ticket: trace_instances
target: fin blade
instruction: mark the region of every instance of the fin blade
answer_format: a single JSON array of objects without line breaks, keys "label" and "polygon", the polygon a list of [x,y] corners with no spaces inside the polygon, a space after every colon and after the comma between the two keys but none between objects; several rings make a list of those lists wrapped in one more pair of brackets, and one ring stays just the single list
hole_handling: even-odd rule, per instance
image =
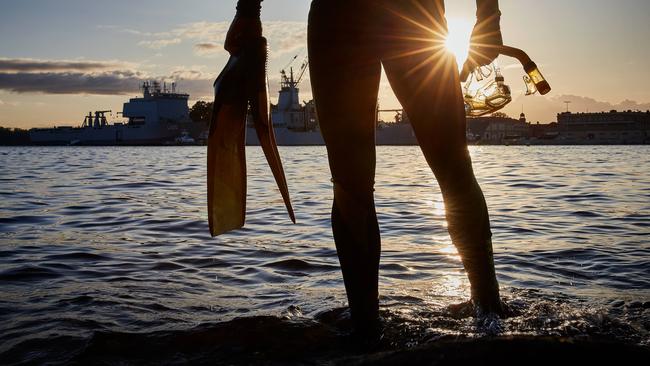
[{"label": "fin blade", "polygon": [[253,116],[253,120],[259,141],[282,197],[289,216],[292,222],[296,224],[295,214],[292,206],[287,181],[278,149],[274,131],[270,117],[270,111],[268,87],[266,68],[267,58],[267,51],[266,40],[263,39],[257,52],[254,68],[255,70],[253,83],[254,87],[254,92],[250,100]]},{"label": "fin blade", "polygon": [[228,64],[215,83],[215,100],[208,141],[207,166],[208,218],[210,232],[213,237],[244,226],[246,209],[246,189],[245,132],[246,126],[247,100],[245,95],[242,91],[243,75],[235,57]]}]

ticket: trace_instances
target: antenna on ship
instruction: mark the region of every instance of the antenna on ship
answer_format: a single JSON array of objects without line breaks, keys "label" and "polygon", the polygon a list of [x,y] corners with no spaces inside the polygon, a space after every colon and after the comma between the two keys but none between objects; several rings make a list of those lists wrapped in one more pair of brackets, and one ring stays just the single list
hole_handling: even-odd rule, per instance
[{"label": "antenna on ship", "polygon": [[298,57],[300,55],[294,55],[289,62],[281,69],[281,73],[285,71],[288,67],[290,67],[293,63]]},{"label": "antenna on ship", "polygon": [[93,117],[92,112],[89,112],[87,116],[85,116],[83,125],[81,126],[84,127],[88,127],[92,128],[93,126]]},{"label": "antenna on ship", "polygon": [[566,105],[566,113],[569,113],[569,105],[573,102],[569,101],[564,101],[564,102]]},{"label": "antenna on ship", "polygon": [[297,82],[300,83],[306,73],[306,71],[309,65],[309,62],[307,58],[306,57],[301,66],[300,71]]},{"label": "antenna on ship", "polygon": [[[290,88],[295,88],[299,85],[303,78],[309,65],[307,56],[303,61],[297,73],[297,77],[294,79],[294,73],[292,65],[294,61],[299,57],[296,54],[287,65],[280,71],[281,75],[281,83]],[[287,75],[287,67],[289,70],[289,75]]]},{"label": "antenna on ship", "polygon": [[151,93],[150,94],[150,89],[151,85],[150,85],[149,81],[145,81],[142,86],[143,94],[143,95],[145,98],[149,98]]}]

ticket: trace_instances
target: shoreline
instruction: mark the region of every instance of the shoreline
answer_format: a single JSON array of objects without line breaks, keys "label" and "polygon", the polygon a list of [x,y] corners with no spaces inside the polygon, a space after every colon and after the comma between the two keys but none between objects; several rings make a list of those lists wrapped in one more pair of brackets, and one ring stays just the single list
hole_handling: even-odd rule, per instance
[{"label": "shoreline", "polygon": [[[60,349],[56,354],[64,358],[63,364],[218,364],[241,365],[259,364],[272,365],[468,365],[590,365],[631,363],[650,357],[650,347],[609,340],[586,337],[564,337],[516,335],[469,337],[460,335],[431,340],[413,346],[395,345],[390,342],[399,340],[385,339],[375,347],[354,346],[355,339],[338,327],[306,319],[289,320],[281,318],[261,317],[237,318],[227,322],[199,326],[185,331],[162,331],[147,333],[125,333],[97,332],[85,341],[66,339],[66,345],[77,349]],[[24,360],[17,354],[11,355],[13,349],[7,352],[9,362],[38,362],[46,360]],[[42,346],[47,347],[48,340],[42,340]],[[32,349],[22,354],[34,354]]]}]

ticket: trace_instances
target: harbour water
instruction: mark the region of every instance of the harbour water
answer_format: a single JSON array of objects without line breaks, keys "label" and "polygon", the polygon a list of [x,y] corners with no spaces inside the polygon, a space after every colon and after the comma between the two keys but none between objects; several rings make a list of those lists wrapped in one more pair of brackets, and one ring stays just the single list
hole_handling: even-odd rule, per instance
[{"label": "harbour water", "polygon": [[[281,341],[312,356],[329,350],[309,348],[344,334],[346,300],[329,224],[331,187],[325,147],[287,147],[281,149],[298,223],[292,226],[259,147],[248,147],[249,200],[247,228],[218,238],[210,238],[207,225],[204,147],[0,147],[0,363],[98,361],[145,352],[148,344],[165,345],[144,357],[162,362],[186,360],[201,354],[237,355],[237,348]],[[417,147],[378,147],[376,195],[383,247],[380,277],[381,307],[387,326],[383,349],[405,349],[436,340],[520,335],[555,336],[613,341],[650,347],[650,146],[501,147],[470,147],[476,173],[490,207],[497,271],[504,298],[515,315],[507,319],[480,321],[450,306],[468,299],[468,283],[447,232],[442,199],[437,184]]]}]

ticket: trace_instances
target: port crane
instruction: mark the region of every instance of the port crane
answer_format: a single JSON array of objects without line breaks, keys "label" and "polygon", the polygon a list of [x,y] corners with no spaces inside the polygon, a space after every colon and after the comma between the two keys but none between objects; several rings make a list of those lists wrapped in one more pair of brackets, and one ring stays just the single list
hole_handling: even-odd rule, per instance
[{"label": "port crane", "polygon": [[108,113],[112,113],[112,110],[106,110],[104,111],[96,111],[93,117],[93,113],[91,111],[85,118],[82,127],[93,128],[100,128],[108,125],[108,123],[105,114]]},{"label": "port crane", "polygon": [[[297,78],[294,74],[294,71],[292,65],[298,59],[299,55],[294,55],[291,59],[281,70],[281,88],[284,90],[294,90],[303,79],[305,75],[309,65],[308,57],[305,57],[297,73]],[[377,121],[379,121],[379,113],[391,112],[395,112],[395,123],[401,123],[409,121],[403,109],[381,109],[377,108]],[[287,73],[287,68],[290,71]]]},{"label": "port crane", "polygon": [[[296,88],[303,79],[305,75],[309,65],[308,57],[305,57],[297,73],[297,77],[294,77],[294,71],[292,66],[295,61],[299,55],[295,55],[287,65],[280,71],[281,75],[281,87],[286,87],[291,89]],[[289,69],[289,73],[287,75],[287,68]]]}]

